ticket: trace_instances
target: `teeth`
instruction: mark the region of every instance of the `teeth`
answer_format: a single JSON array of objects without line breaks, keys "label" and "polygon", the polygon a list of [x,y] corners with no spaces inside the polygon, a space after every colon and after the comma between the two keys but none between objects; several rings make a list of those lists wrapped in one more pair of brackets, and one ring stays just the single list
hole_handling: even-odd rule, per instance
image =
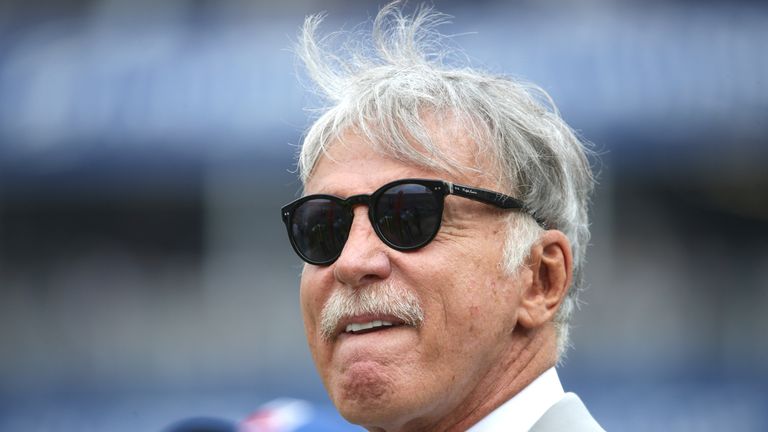
[{"label": "teeth", "polygon": [[346,328],[346,332],[352,332],[352,333],[364,330],[381,327],[385,327],[392,326],[392,322],[380,320],[375,320],[373,321],[359,324],[357,323],[348,324]]}]

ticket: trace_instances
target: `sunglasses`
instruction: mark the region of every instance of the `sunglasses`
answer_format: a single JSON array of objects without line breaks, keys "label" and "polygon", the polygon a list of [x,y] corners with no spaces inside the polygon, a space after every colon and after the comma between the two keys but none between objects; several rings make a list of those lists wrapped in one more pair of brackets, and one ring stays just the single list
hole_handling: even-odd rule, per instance
[{"label": "sunglasses", "polygon": [[537,218],[520,200],[494,191],[455,184],[445,181],[421,179],[401,179],[386,184],[371,194],[354,195],[345,199],[336,196],[323,194],[307,195],[282,207],[282,219],[286,226],[291,245],[302,260],[315,265],[330,265],[340,256],[349,235],[354,215],[353,207],[367,204],[369,220],[376,234],[387,246],[399,251],[408,251],[418,249],[428,244],[438,233],[441,224],[445,195],[455,195],[504,209],[519,209]]}]

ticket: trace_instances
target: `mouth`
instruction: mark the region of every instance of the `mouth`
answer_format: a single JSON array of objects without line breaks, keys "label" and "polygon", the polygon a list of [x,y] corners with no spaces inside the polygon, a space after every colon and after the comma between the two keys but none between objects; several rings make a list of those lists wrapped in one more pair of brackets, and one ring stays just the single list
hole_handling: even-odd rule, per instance
[{"label": "mouth", "polygon": [[376,320],[363,323],[351,323],[346,326],[344,333],[353,334],[362,334],[381,330],[396,326],[393,322],[389,321],[381,320]]},{"label": "mouth", "polygon": [[407,325],[402,320],[392,317],[379,317],[375,318],[363,317],[351,317],[347,320],[345,320],[340,325],[337,334],[338,336],[347,335],[359,335],[384,331],[395,328],[403,327]]}]

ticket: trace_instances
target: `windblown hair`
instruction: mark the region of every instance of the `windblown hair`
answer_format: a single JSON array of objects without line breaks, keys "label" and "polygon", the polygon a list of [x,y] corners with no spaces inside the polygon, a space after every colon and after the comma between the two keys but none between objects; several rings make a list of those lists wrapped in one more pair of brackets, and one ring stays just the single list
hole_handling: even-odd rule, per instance
[{"label": "windblown hair", "polygon": [[[447,40],[436,31],[436,26],[447,22],[448,17],[422,6],[411,15],[404,15],[396,1],[383,8],[374,20],[370,37],[359,32],[341,33],[318,39],[316,34],[323,15],[310,16],[306,19],[297,49],[308,75],[328,105],[307,132],[298,160],[299,173],[304,184],[309,179],[318,160],[331,143],[342,141],[343,133],[351,131],[366,139],[374,149],[404,162],[446,173],[480,173],[478,166],[464,166],[452,156],[450,150],[435,144],[430,136],[436,121],[460,126],[478,146],[477,151],[492,162],[491,170],[499,188],[520,198],[549,228],[561,230],[570,240],[574,259],[574,282],[555,319],[558,335],[558,354],[562,356],[569,344],[569,321],[582,288],[585,251],[589,239],[588,204],[594,181],[583,144],[560,116],[551,98],[539,87],[506,77],[493,75],[467,67],[449,67],[446,60],[453,51],[445,48]],[[532,218],[511,212],[503,262],[510,274],[516,272],[542,231]],[[347,36],[343,44],[337,44],[340,36]]]}]

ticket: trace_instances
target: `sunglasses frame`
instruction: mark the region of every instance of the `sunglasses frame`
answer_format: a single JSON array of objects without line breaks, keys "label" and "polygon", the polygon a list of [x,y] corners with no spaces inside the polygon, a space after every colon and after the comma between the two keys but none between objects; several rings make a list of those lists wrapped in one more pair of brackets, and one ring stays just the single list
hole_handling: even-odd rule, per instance
[{"label": "sunglasses frame", "polygon": [[[534,217],[540,225],[544,225],[542,221],[518,199],[498,192],[457,184],[442,180],[411,178],[406,178],[393,181],[385,184],[371,194],[363,194],[353,195],[345,199],[334,195],[324,194],[313,194],[302,197],[282,207],[281,211],[282,219],[287,229],[290,242],[294,250],[301,259],[310,264],[317,265],[330,265],[338,259],[342,252],[345,245],[331,258],[319,261],[310,259],[300,250],[292,233],[291,225],[294,211],[308,200],[323,199],[332,201],[351,213],[353,207],[365,204],[368,208],[368,218],[378,238],[390,248],[400,251],[408,251],[422,248],[431,242],[440,230],[445,203],[445,197],[450,194],[504,209],[511,209],[522,210]],[[413,246],[402,246],[394,244],[384,236],[375,220],[373,204],[377,204],[380,196],[391,188],[405,184],[413,184],[423,186],[431,190],[439,203],[437,223],[433,233],[425,240]]]}]

